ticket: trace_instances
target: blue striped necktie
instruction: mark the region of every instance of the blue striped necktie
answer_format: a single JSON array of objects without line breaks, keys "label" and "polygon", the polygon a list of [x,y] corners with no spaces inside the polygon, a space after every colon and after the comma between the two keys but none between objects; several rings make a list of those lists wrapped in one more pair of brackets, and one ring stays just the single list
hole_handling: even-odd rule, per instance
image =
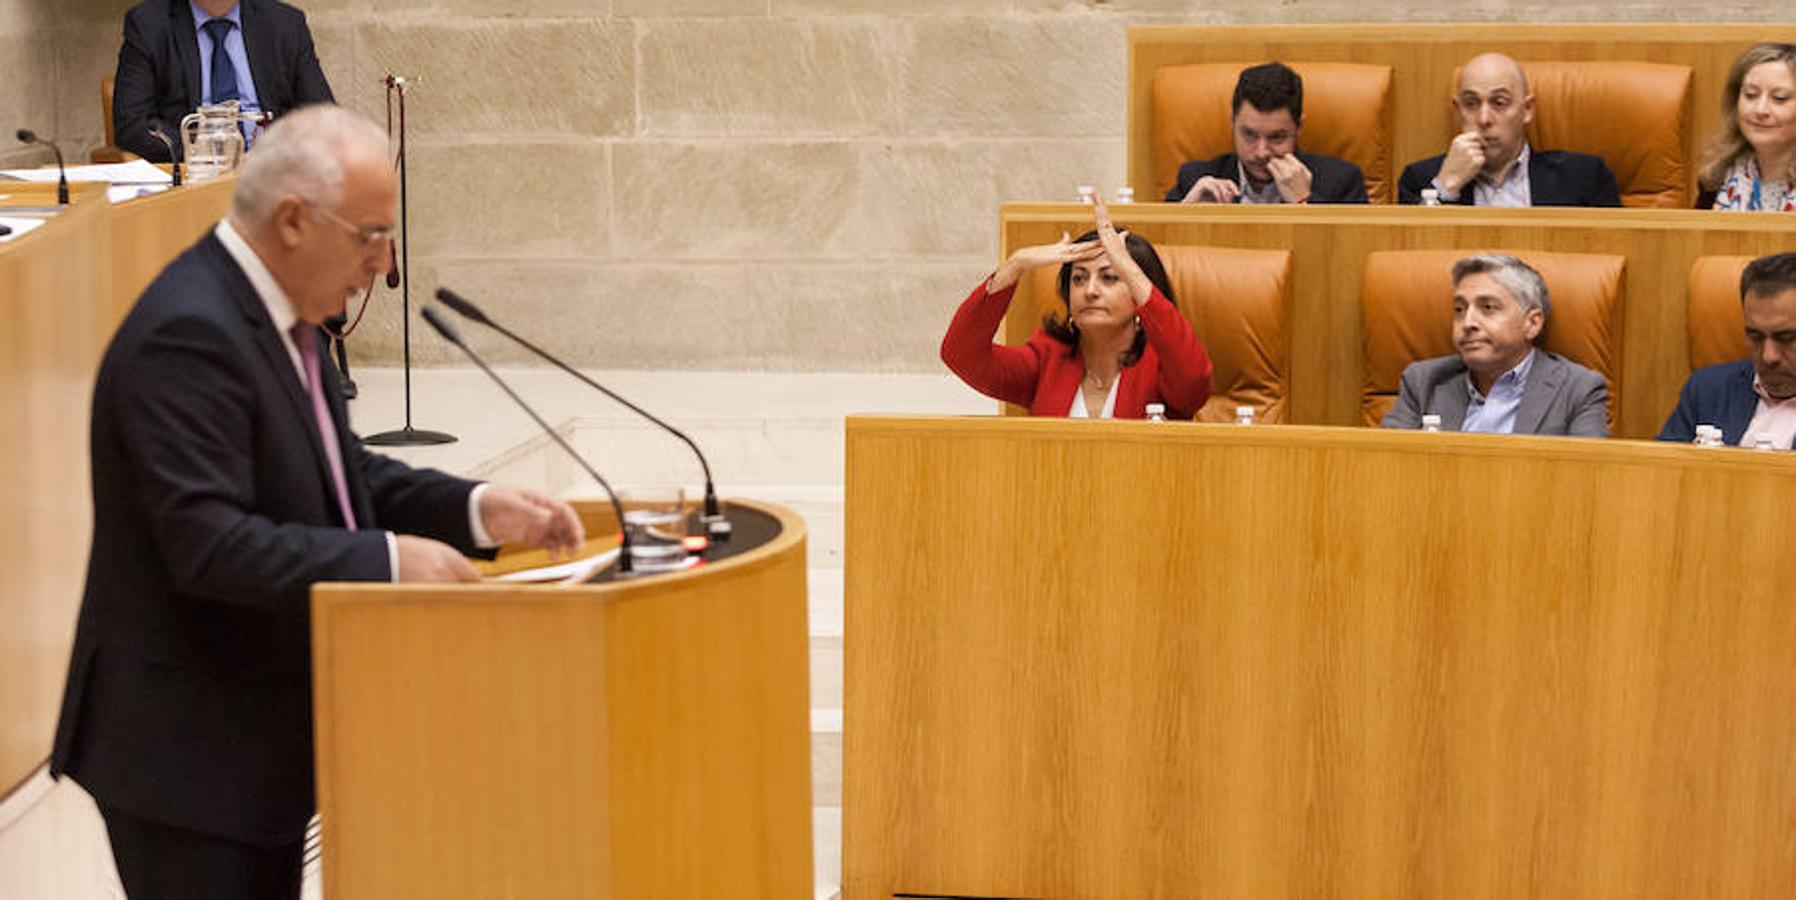
[{"label": "blue striped necktie", "polygon": [[234,66],[226,50],[225,39],[235,24],[229,19],[211,19],[201,26],[213,42],[210,67],[210,103],[215,104],[240,98]]}]

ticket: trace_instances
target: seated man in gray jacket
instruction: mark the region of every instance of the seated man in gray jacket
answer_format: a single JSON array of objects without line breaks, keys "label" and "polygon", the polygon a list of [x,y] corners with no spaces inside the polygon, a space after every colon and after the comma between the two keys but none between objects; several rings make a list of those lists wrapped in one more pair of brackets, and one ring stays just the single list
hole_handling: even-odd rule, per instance
[{"label": "seated man in gray jacket", "polygon": [[1424,414],[1439,414],[1443,431],[1608,436],[1606,382],[1600,374],[1533,345],[1545,333],[1550,309],[1546,285],[1538,272],[1512,255],[1482,254],[1459,260],[1453,268],[1453,335],[1458,354],[1411,363],[1401,375],[1399,399],[1381,423],[1385,428],[1418,428]]}]

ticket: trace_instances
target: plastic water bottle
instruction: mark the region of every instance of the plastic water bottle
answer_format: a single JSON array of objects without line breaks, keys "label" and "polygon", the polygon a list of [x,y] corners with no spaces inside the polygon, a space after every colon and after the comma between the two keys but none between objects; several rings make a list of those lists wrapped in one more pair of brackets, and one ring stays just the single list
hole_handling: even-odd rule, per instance
[{"label": "plastic water bottle", "polygon": [[1234,423],[1237,425],[1254,425],[1254,407],[1242,405],[1235,408],[1235,416]]},{"label": "plastic water bottle", "polygon": [[1441,417],[1437,414],[1424,414],[1421,420],[1421,431],[1429,433],[1437,433],[1441,432]]},{"label": "plastic water bottle", "polygon": [[1720,447],[1724,445],[1721,428],[1711,424],[1700,424],[1696,426],[1694,444],[1703,447]]},{"label": "plastic water bottle", "polygon": [[1132,187],[1123,186],[1116,189],[1114,197],[1114,202],[1118,204],[1133,204],[1135,197],[1134,191]]},{"label": "plastic water bottle", "polygon": [[1754,432],[1751,438],[1751,449],[1758,451],[1776,451],[1776,447],[1771,434],[1764,432]]},{"label": "plastic water bottle", "polygon": [[1165,413],[1165,405],[1162,403],[1150,403],[1146,405],[1146,417],[1149,422],[1163,422],[1167,421]]},{"label": "plastic water bottle", "polygon": [[1421,205],[1427,207],[1437,207],[1441,206],[1439,191],[1434,188],[1426,188],[1421,190],[1420,194],[1421,198]]},{"label": "plastic water bottle", "polygon": [[1096,192],[1095,186],[1089,185],[1080,185],[1077,189],[1080,203],[1090,205],[1094,204]]}]

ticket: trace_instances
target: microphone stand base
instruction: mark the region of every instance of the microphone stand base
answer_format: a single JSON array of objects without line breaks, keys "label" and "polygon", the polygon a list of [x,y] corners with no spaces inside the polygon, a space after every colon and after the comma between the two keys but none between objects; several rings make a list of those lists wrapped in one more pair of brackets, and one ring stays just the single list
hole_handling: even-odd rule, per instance
[{"label": "microphone stand base", "polygon": [[415,429],[408,426],[401,429],[379,433],[361,438],[363,444],[377,446],[411,446],[447,444],[458,440],[456,436],[443,432]]}]

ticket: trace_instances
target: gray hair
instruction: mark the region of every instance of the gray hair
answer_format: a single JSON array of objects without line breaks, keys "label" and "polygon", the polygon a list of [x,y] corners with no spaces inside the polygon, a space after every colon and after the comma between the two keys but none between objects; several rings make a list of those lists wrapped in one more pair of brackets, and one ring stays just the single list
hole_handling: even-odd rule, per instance
[{"label": "gray hair", "polygon": [[1476,274],[1488,274],[1501,286],[1506,289],[1525,310],[1538,308],[1542,313],[1542,336],[1544,336],[1547,322],[1550,318],[1550,301],[1547,287],[1541,275],[1533,268],[1513,255],[1505,254],[1478,254],[1458,260],[1453,266],[1452,281],[1456,288],[1464,278]]},{"label": "gray hair", "polygon": [[284,115],[263,134],[241,168],[230,215],[255,230],[267,226],[282,199],[293,194],[331,210],[340,202],[344,177],[343,160],[359,150],[386,156],[387,137],[381,128],[360,114],[332,104],[316,104]]}]

